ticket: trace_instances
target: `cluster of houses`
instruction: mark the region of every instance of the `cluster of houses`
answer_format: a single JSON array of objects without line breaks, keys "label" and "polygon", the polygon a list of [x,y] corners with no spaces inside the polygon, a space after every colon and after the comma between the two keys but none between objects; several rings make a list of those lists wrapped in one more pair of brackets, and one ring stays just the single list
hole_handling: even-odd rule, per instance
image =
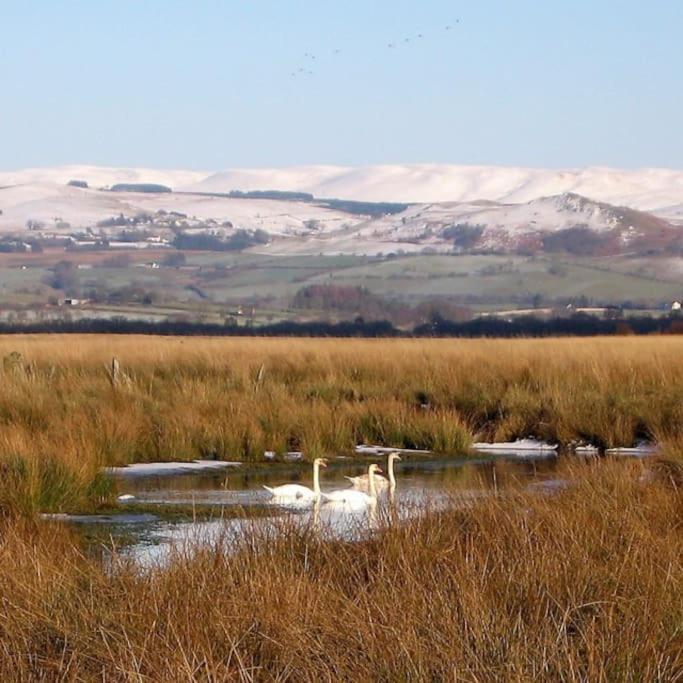
[{"label": "cluster of houses", "polygon": [[[171,248],[171,241],[161,236],[155,235],[136,241],[106,240],[106,244],[109,249],[146,249]],[[81,249],[86,250],[102,246],[104,239],[84,239],[80,237],[69,236],[68,239],[70,247],[74,249]]]}]

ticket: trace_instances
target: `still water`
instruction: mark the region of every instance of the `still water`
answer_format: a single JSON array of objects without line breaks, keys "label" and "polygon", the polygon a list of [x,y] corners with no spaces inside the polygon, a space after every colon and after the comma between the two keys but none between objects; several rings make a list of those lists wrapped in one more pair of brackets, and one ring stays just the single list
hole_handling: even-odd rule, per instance
[{"label": "still water", "polygon": [[[511,488],[532,487],[540,492],[553,490],[562,485],[555,475],[557,457],[555,453],[537,458],[512,455],[487,457],[442,457],[405,455],[395,466],[397,489],[392,497],[380,495],[376,508],[354,510],[330,503],[296,503],[285,505],[273,502],[263,486],[297,482],[312,487],[312,467],[306,464],[243,465],[220,471],[162,474],[116,478],[117,493],[135,496],[118,515],[72,516],[65,519],[82,533],[93,551],[109,555],[113,546],[117,557],[129,559],[144,567],[163,565],[173,553],[186,551],[200,544],[223,543],[231,535],[290,524],[317,525],[321,532],[343,538],[357,538],[381,525],[388,515],[393,519],[403,519],[423,510],[455,505],[469,505],[475,500]],[[323,491],[345,488],[350,484],[344,477],[365,473],[369,462],[383,462],[376,456],[372,458],[335,459],[321,472],[321,487]]]}]

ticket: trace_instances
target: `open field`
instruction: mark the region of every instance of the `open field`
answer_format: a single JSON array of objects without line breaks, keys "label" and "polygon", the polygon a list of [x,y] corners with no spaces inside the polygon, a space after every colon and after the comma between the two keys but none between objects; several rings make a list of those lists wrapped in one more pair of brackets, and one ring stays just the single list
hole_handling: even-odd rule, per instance
[{"label": "open field", "polygon": [[[600,446],[629,446],[641,438],[676,446],[683,417],[683,339],[670,337],[539,340],[337,340],[168,338],[46,335],[0,338],[0,358],[4,358],[0,388],[0,456],[3,482],[0,505],[7,510],[37,511],[91,508],[108,500],[109,492],[99,473],[102,466],[142,461],[206,458],[260,460],[265,450],[303,450],[307,459],[320,455],[349,453],[357,442],[432,449],[440,453],[463,453],[474,438],[504,440],[532,436],[563,444],[582,439]],[[121,362],[118,377],[112,378],[110,367],[114,356]]]},{"label": "open field", "polygon": [[189,555],[179,552],[168,567],[145,573],[126,565],[110,572],[84,554],[70,532],[13,521],[2,522],[0,552],[0,673],[3,680],[239,681],[665,681],[675,683],[683,678],[683,500],[680,492],[665,484],[639,485],[640,463],[611,462],[568,466],[562,474],[573,482],[569,489],[553,496],[524,493],[489,499],[469,509],[428,513],[405,524],[391,524],[364,542],[325,541],[315,528],[284,527],[278,537],[248,532],[235,541],[226,530],[225,544]]},{"label": "open field", "polygon": [[[184,267],[166,265],[164,259],[178,253],[168,249],[160,251],[147,250],[88,252],[49,250],[42,254],[0,254],[0,306],[43,306],[51,299],[67,296],[67,291],[50,288],[51,269],[60,261],[70,261],[76,269],[68,295],[87,298],[96,290],[103,301],[115,294],[114,301],[106,304],[115,316],[120,305],[140,302],[141,291],[155,302],[180,310],[189,303],[198,314],[224,313],[231,305],[255,305],[261,323],[266,309],[276,317],[296,318],[301,312],[291,310],[292,299],[300,289],[312,285],[360,286],[385,299],[411,304],[439,300],[468,304],[474,312],[495,309],[528,308],[535,296],[547,304],[580,300],[617,304],[629,301],[659,313],[669,309],[671,302],[683,297],[683,273],[673,259],[583,258],[538,256],[534,257],[483,255],[421,255],[379,259],[362,256],[280,256],[263,253],[207,252],[185,252]],[[306,311],[318,317],[336,313],[328,311]],[[106,265],[113,258],[123,258],[123,264]],[[126,287],[136,289],[138,293],[121,291]],[[344,314],[353,317],[353,311]]]},{"label": "open field", "polygon": [[[0,679],[5,680],[391,681],[398,680],[683,681],[683,513],[680,424],[683,417],[683,339],[672,337],[539,340],[336,340],[169,338],[55,335],[0,338],[0,439]],[[37,511],[85,511],[113,505],[112,489],[99,472],[103,465],[145,460],[196,458],[260,459],[264,449],[302,448],[307,456],[348,453],[357,441],[430,448],[445,454],[463,453],[474,437],[505,439],[532,435],[565,443],[579,438],[603,445],[629,445],[642,436],[662,442],[667,460],[642,461],[564,458],[553,475],[563,485],[551,492],[512,483],[463,507],[422,508],[409,519],[395,517],[390,506],[379,505],[379,527],[358,541],[331,540],[319,525],[244,526],[237,532],[227,526],[216,544],[176,549],[165,566],[148,571],[124,559],[104,562],[75,530],[37,519]],[[120,362],[119,374],[111,374],[114,355]]]}]

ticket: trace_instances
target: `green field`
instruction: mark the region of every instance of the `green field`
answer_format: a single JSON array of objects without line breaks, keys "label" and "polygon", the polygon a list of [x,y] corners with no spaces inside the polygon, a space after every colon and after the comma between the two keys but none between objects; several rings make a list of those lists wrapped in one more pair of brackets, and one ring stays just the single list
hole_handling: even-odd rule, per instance
[{"label": "green field", "polygon": [[[88,254],[88,267],[76,270],[76,289],[83,297],[95,287],[110,293],[130,286],[150,293],[155,304],[182,310],[189,305],[192,312],[221,315],[226,308],[241,304],[269,310],[270,317],[287,315],[293,297],[301,288],[313,284],[331,284],[341,286],[362,286],[378,296],[411,304],[438,299],[469,305],[475,310],[502,310],[527,307],[534,296],[548,305],[582,297],[597,304],[637,303],[644,309],[664,310],[669,303],[683,295],[683,270],[670,259],[586,258],[581,259],[487,255],[419,255],[380,259],[360,256],[274,256],[246,253],[187,252],[184,267],[164,266],[161,254],[158,268],[142,267],[146,254],[133,254],[138,263],[123,267],[99,265],[112,253]],[[40,305],[52,298],[77,294],[52,289],[45,283],[55,262],[68,259],[77,267],[83,255],[62,253],[40,258],[0,262],[0,305]],[[123,296],[122,304],[135,304],[141,301]]]}]

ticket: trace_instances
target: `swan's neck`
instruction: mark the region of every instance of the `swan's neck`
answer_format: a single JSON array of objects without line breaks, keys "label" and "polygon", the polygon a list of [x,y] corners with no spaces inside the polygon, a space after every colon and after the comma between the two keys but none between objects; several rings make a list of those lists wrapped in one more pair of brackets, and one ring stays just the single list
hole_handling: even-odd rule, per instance
[{"label": "swan's neck", "polygon": [[390,487],[393,489],[396,487],[396,481],[394,473],[394,458],[390,458],[388,464],[388,475]]},{"label": "swan's neck", "polygon": [[376,498],[375,475],[373,469],[370,469],[368,475],[369,473],[369,493],[370,497],[374,499]]},{"label": "swan's neck", "polygon": [[319,463],[315,462],[313,470],[313,489],[315,496],[319,496],[321,492],[320,488],[319,473]]}]

